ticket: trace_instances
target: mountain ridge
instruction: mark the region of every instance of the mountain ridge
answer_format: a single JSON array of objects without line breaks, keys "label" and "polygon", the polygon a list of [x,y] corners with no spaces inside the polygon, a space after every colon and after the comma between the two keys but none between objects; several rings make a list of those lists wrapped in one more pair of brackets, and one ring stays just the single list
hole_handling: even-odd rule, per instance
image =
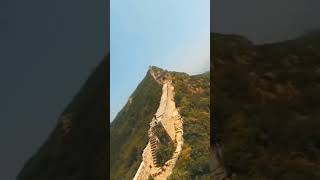
[{"label": "mountain ridge", "polygon": [[[122,148],[121,152],[129,155],[122,155],[120,159],[116,160],[117,159],[115,154],[110,154],[111,158],[114,158],[113,165],[111,161],[111,173],[111,179],[117,179],[121,177],[124,179],[132,179],[134,174],[138,171],[138,166],[141,162],[141,158],[142,150],[148,142],[147,137],[147,129],[150,121],[155,113],[160,101],[161,92],[160,84],[153,80],[155,78],[150,75],[154,73],[160,75],[166,71],[160,68],[153,66],[149,66],[154,68],[156,72],[148,71],[145,77],[133,94],[139,94],[143,92],[140,97],[140,101],[145,101],[145,99],[152,100],[157,100],[152,102],[152,106],[142,102],[139,109],[143,109],[147,107],[152,107],[153,110],[149,111],[145,114],[140,114],[140,120],[136,120],[140,125],[138,129],[136,125],[124,128],[136,132],[128,134],[139,134],[139,141],[135,140],[135,138],[128,140],[122,144],[128,148]],[[197,124],[201,122],[204,123],[203,126],[210,127],[209,122],[209,74],[193,76],[183,73],[168,71],[172,77],[172,81],[176,90],[175,101],[177,103],[177,107],[181,109],[187,122],[186,127],[192,130],[193,128],[190,123],[190,120]],[[173,179],[190,178],[193,176],[205,177],[205,174],[209,179],[208,171],[210,171],[209,160],[202,161],[202,166],[198,164],[199,168],[204,167],[201,174],[195,169],[189,169],[195,167],[196,160],[191,162],[186,162],[184,158],[190,158],[190,153],[194,151],[195,149],[190,148],[198,143],[192,141],[192,146],[190,146],[190,134],[200,135],[199,131],[189,131],[186,135],[188,136],[186,140],[187,144],[183,145],[181,157],[178,158],[176,166],[173,170],[172,174],[169,178]],[[185,108],[190,108],[190,98],[196,95],[203,98],[206,100],[195,103],[195,106],[199,106],[196,104],[202,104],[206,111],[205,115],[199,115],[199,117],[205,118],[195,122],[194,119],[189,119],[196,114],[189,115]],[[206,133],[207,135],[199,139],[203,139],[207,144],[204,143],[201,147],[208,147],[206,152],[206,148],[202,148],[202,150],[198,150],[198,157],[207,156],[205,153],[209,151],[209,129]],[[125,106],[121,111],[125,111],[126,108],[129,113],[136,114],[138,110],[132,111]],[[116,137],[113,136],[115,129],[111,126],[111,140]],[[127,120],[121,120],[124,122],[118,124],[123,124],[131,118],[127,116]],[[137,102],[132,95],[132,103]],[[154,92],[150,90],[144,90],[146,88],[158,91]],[[133,146],[135,150],[130,150],[130,146]],[[122,177],[124,172],[126,172],[126,176]],[[188,82],[193,83],[193,86],[188,84]],[[149,84],[153,84],[151,89],[150,87]],[[143,118],[144,123],[140,124]],[[191,159],[197,158],[192,156]],[[192,99],[193,103],[196,99]],[[124,129],[119,127],[116,129]],[[118,152],[118,150],[112,152]]]},{"label": "mountain ridge", "polygon": [[106,164],[108,151],[107,146],[104,142],[107,137],[108,130],[106,122],[107,120],[107,106],[108,96],[107,79],[108,65],[110,56],[108,54],[95,69],[77,94],[62,113],[54,129],[45,142],[38,150],[25,164],[23,168],[17,176],[16,180],[41,180],[45,179],[49,180],[92,179],[107,179],[108,174],[107,163]]}]

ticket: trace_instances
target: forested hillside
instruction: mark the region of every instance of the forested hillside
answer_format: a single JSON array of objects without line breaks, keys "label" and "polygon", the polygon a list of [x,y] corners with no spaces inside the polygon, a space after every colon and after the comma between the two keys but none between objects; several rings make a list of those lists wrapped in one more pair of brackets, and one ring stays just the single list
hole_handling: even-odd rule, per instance
[{"label": "forested hillside", "polygon": [[111,124],[110,131],[110,158],[111,180],[128,179],[128,180],[133,178],[142,160],[142,152],[148,141],[148,131],[150,122],[159,105],[161,94],[161,87],[148,72],[145,77],[131,96],[124,108],[120,111]]},{"label": "forested hillside", "polygon": [[169,179],[175,180],[186,179],[205,179],[209,180],[212,171],[210,167],[210,73],[208,72],[203,74],[191,76],[187,75],[188,74],[173,73],[173,82],[176,94],[175,99],[181,115],[184,119],[184,147],[171,176]]},{"label": "forested hillside", "polygon": [[[183,127],[184,129],[184,146],[172,174],[168,179],[194,179],[198,178],[205,179],[210,179],[210,164],[209,160],[210,154],[209,150],[210,144],[210,126],[209,115],[210,104],[209,100],[210,94],[210,82],[209,73],[193,76],[183,73],[173,72],[169,72],[171,74],[175,93],[175,99],[176,105],[184,121]],[[111,180],[122,179],[132,179],[138,169],[142,159],[142,152],[148,141],[148,128],[154,113],[156,112],[159,105],[161,94],[161,85],[158,84],[148,72],[147,75],[137,88],[125,106],[120,112],[111,125],[111,150],[110,154],[111,158]]]},{"label": "forested hillside", "polygon": [[211,41],[211,49],[213,70],[212,81],[214,121],[217,125],[217,136],[223,147],[225,163],[228,173],[236,179],[250,180],[263,179],[274,180],[278,179],[285,180],[300,180],[304,179],[313,180],[320,179],[320,102],[320,32],[314,32],[295,39],[282,42],[262,45],[255,45],[244,37],[233,35],[212,34]]}]

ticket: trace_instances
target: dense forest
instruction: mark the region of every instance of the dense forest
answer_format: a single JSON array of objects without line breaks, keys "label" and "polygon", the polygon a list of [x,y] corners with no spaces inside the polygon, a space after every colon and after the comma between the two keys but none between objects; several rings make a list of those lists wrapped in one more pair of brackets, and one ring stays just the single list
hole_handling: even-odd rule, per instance
[{"label": "dense forest", "polygon": [[191,179],[196,179],[209,180],[211,172],[210,159],[210,73],[208,72],[203,74],[191,76],[179,73],[173,73],[173,82],[176,94],[175,97],[176,104],[182,117],[184,122],[183,126],[184,130],[184,145],[180,156],[174,169],[172,175],[168,178],[172,180]]}]

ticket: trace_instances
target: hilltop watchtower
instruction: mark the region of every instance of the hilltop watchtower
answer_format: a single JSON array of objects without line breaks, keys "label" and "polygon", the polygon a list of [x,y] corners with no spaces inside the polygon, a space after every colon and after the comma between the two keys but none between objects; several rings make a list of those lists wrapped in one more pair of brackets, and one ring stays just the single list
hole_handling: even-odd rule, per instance
[{"label": "hilltop watchtower", "polygon": [[166,70],[164,71],[158,76],[156,80],[161,83],[163,83],[168,80],[171,80],[171,76],[169,72]]},{"label": "hilltop watchtower", "polygon": [[170,80],[171,80],[171,76],[169,72],[166,70],[164,70],[155,66],[149,66],[149,71],[150,73],[158,83],[163,84],[167,81]]}]

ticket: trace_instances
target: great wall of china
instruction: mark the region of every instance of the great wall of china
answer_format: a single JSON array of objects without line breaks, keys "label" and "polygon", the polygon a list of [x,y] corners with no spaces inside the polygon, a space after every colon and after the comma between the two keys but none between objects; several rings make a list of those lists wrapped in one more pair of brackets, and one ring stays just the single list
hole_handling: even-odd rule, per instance
[{"label": "great wall of china", "polygon": [[[183,120],[178,111],[175,105],[174,96],[174,87],[172,84],[172,79],[170,75],[167,71],[161,72],[155,72],[151,66],[149,72],[152,76],[162,87],[162,94],[159,107],[157,111],[152,119],[150,123],[150,127],[148,131],[149,142],[148,143],[143,151],[142,157],[142,161],[133,179],[134,180],[148,180],[150,176],[155,180],[166,180],[170,176],[182,149],[183,143]],[[176,149],[171,158],[166,162],[164,166],[160,167],[157,162],[156,152],[158,147],[158,139],[154,132],[154,127],[160,123],[161,123],[173,142],[176,142]],[[221,148],[219,144],[216,144],[211,147],[211,160],[213,173],[211,179],[216,180],[231,180],[227,176],[227,174],[223,164],[223,154]]]},{"label": "great wall of china", "polygon": [[[178,111],[175,104],[174,97],[174,88],[172,84],[170,74],[166,71],[159,73],[153,71],[151,66],[149,72],[158,83],[162,85],[162,94],[159,107],[153,118],[150,123],[150,127],[148,131],[149,142],[148,143],[143,151],[142,157],[142,161],[137,172],[132,180],[148,180],[150,176],[156,180],[165,180],[170,176],[182,149],[183,143],[183,120]],[[164,128],[171,139],[176,144],[176,148],[174,152],[169,160],[165,162],[164,166],[160,167],[157,162],[156,152],[158,147],[157,145],[158,139],[154,132],[154,127],[160,122]]]}]

